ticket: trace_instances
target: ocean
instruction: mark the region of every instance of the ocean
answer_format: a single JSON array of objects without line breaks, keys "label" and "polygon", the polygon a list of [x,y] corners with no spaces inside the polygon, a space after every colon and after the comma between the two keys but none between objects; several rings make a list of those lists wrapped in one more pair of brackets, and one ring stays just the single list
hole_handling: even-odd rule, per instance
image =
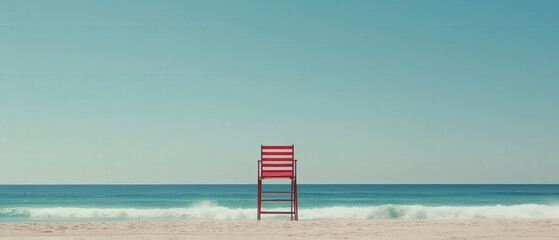
[{"label": "ocean", "polygon": [[[257,188],[255,184],[238,185],[233,184],[221,185],[0,185],[0,222],[56,222],[103,221],[176,220],[241,219],[256,219]],[[559,185],[554,184],[542,185],[436,185],[410,184],[400,185],[342,184],[338,185],[324,184],[298,184],[299,216],[300,220],[311,219],[442,219],[465,218],[559,218]],[[289,210],[289,202],[264,202],[263,208],[271,210]],[[289,185],[264,185],[264,191],[284,191],[289,189]],[[285,215],[263,215],[263,219],[290,219]],[[264,198],[290,197],[282,194],[267,194]]]}]

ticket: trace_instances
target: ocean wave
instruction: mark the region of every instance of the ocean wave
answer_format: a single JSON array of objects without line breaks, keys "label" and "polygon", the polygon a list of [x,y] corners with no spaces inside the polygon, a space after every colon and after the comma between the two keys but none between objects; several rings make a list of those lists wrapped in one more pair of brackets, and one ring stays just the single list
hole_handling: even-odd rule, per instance
[{"label": "ocean wave", "polygon": [[[476,218],[559,218],[559,206],[532,204],[522,204],[520,205],[465,206],[435,206],[413,205],[385,205],[362,207],[347,207],[343,206],[318,208],[299,209],[299,219],[453,219]],[[35,220],[55,221],[60,220],[109,220],[113,219],[138,220],[169,219],[214,219],[218,220],[233,219],[254,219],[256,215],[256,208],[228,208],[209,202],[203,202],[193,206],[184,208],[151,208],[147,209],[135,208],[94,208],[60,207],[38,208],[29,207],[13,208],[0,208],[0,221],[14,217]],[[280,208],[268,210],[279,211],[287,211],[290,209]],[[266,216],[266,218],[285,218],[285,216]]]}]

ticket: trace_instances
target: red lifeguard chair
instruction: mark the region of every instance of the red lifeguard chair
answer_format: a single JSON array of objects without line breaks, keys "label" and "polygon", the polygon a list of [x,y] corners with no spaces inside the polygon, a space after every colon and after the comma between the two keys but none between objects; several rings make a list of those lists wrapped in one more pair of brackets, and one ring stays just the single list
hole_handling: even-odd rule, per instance
[{"label": "red lifeguard chair", "polygon": [[[294,159],[294,145],[288,146],[265,146],[261,145],[261,158],[258,162],[258,195],[257,220],[261,220],[261,214],[291,214],[291,220],[298,220],[297,196],[296,167],[297,160]],[[282,178],[291,180],[291,191],[262,191],[262,183],[264,179],[282,179]],[[285,211],[262,211],[262,201],[289,201],[291,205],[291,209],[289,212]],[[290,199],[262,199],[262,193],[268,193],[272,194],[279,193],[290,193]]]}]

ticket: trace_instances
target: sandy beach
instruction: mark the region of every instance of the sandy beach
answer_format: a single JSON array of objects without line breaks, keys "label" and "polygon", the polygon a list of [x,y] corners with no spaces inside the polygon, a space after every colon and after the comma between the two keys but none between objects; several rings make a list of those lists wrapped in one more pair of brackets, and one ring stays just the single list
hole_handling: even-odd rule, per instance
[{"label": "sandy beach", "polygon": [[134,239],[559,239],[559,219],[484,219],[420,220],[412,219],[407,220],[304,220],[296,222],[272,220],[259,222],[251,220],[191,221],[118,222],[83,222],[61,223],[0,223],[0,239]]}]

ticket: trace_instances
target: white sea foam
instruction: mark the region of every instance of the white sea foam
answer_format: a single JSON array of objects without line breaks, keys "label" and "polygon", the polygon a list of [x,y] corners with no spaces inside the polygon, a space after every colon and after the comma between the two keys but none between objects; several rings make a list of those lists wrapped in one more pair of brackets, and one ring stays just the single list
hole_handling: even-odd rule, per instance
[{"label": "white sea foam", "polygon": [[[484,206],[434,206],[412,205],[384,205],[364,207],[332,207],[299,209],[299,219],[440,219],[473,218],[559,218],[559,206],[532,204],[522,204],[506,206],[502,205]],[[148,209],[134,208],[83,208],[65,207],[43,208],[6,208],[0,209],[0,219],[11,216],[28,218],[40,220],[83,220],[94,219],[98,220],[109,219],[125,219],[138,220],[161,219],[254,219],[256,215],[256,208],[229,208],[206,202],[186,208],[152,208]],[[280,218],[283,216],[264,216],[274,218]],[[272,210],[289,210],[280,208]]]},{"label": "white sea foam", "polygon": [[399,219],[443,219],[478,218],[559,218],[559,206],[555,206],[532,204],[524,204],[520,205],[515,205],[505,206],[501,205],[487,206],[434,206],[412,205],[385,205],[365,207],[334,207],[324,208],[304,209],[300,210],[300,217],[312,219],[388,219],[392,218]]}]

